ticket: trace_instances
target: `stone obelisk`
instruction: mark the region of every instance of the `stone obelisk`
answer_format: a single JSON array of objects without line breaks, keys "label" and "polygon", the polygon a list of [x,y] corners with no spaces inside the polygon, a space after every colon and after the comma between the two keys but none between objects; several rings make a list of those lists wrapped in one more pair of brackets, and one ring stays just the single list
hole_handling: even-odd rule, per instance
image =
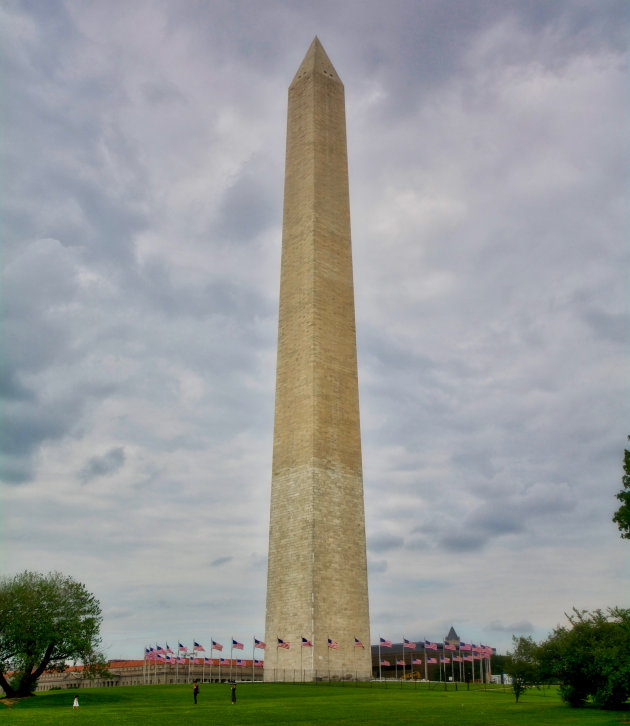
[{"label": "stone obelisk", "polygon": [[[371,670],[368,597],[350,223],[344,87],[318,39],[314,39],[289,88],[279,318],[266,618],[265,680],[325,677],[328,673],[369,679]],[[289,649],[278,648],[278,638],[291,644]],[[301,647],[303,637],[313,646]]]}]

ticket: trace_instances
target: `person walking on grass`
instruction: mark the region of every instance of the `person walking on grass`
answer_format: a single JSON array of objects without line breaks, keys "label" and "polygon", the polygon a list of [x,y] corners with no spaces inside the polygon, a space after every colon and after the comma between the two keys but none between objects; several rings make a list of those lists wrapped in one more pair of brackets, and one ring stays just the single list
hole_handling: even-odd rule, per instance
[{"label": "person walking on grass", "polygon": [[232,684],[231,689],[231,703],[234,704],[236,703],[236,684]]},{"label": "person walking on grass", "polygon": [[78,709],[79,707],[79,703],[78,698],[76,695],[73,702],[73,709]]},{"label": "person walking on grass", "polygon": [[194,704],[197,704],[197,699],[199,692],[199,686],[197,681],[195,681],[193,685],[193,690]]}]

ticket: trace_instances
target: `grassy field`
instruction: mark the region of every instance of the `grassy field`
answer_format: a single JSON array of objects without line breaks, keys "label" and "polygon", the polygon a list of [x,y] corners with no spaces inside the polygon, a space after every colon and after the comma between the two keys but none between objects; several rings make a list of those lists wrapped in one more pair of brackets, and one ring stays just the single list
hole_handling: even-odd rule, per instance
[{"label": "grassy field", "polygon": [[[425,684],[381,685],[328,685],[238,684],[237,689],[237,704],[230,703],[230,686],[223,684],[202,684],[197,706],[193,704],[191,685],[177,685],[100,688],[42,692],[33,698],[21,700],[10,706],[0,700],[0,724],[49,726],[68,723],[101,726],[113,724],[146,724],[155,719],[171,724],[220,724],[224,726],[278,724],[370,724],[423,726],[453,724],[460,726],[537,726],[573,724],[606,726],[630,723],[630,712],[604,712],[592,709],[573,710],[563,705],[554,690],[527,692],[517,705],[511,691],[502,689],[445,691],[434,686],[430,691]],[[80,709],[72,710],[73,696],[79,695]]]}]

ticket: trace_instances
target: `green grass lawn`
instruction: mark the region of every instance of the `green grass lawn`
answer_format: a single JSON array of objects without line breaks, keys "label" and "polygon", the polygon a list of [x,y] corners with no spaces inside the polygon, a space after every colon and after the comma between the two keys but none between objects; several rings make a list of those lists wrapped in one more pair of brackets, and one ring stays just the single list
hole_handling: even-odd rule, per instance
[{"label": "green grass lawn", "polygon": [[[146,724],[157,718],[163,724],[219,724],[227,726],[249,724],[379,724],[390,726],[413,725],[537,726],[573,724],[588,725],[630,724],[630,711],[604,712],[593,709],[571,709],[561,704],[555,689],[543,691],[529,690],[516,705],[512,692],[499,687],[486,690],[444,690],[439,687],[405,683],[401,689],[400,684],[346,685],[238,684],[237,689],[237,704],[230,703],[230,687],[225,684],[202,684],[198,704],[194,706],[191,685],[116,687],[42,692],[33,698],[21,700],[10,706],[0,704],[0,724],[30,724],[43,726],[69,723],[102,726],[113,724]],[[80,708],[73,711],[72,704],[75,693],[79,696]]]}]

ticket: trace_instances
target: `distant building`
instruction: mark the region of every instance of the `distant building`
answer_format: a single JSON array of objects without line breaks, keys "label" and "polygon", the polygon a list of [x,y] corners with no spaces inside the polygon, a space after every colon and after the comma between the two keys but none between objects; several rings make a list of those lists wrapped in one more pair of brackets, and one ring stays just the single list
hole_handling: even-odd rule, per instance
[{"label": "distant building", "polygon": [[184,665],[178,666],[161,663],[149,663],[142,660],[109,660],[107,668],[111,676],[91,679],[85,677],[83,666],[70,666],[64,672],[45,671],[39,679],[36,690],[43,691],[54,689],[66,689],[184,683],[196,680],[203,682],[235,680],[242,681],[262,680],[262,667],[253,667],[252,659],[242,659],[239,665],[235,659],[219,668],[218,659],[214,659],[214,664],[197,665]]},{"label": "distant building", "polygon": [[459,646],[460,642],[461,642],[459,637],[452,626],[444,640],[447,644]]}]

